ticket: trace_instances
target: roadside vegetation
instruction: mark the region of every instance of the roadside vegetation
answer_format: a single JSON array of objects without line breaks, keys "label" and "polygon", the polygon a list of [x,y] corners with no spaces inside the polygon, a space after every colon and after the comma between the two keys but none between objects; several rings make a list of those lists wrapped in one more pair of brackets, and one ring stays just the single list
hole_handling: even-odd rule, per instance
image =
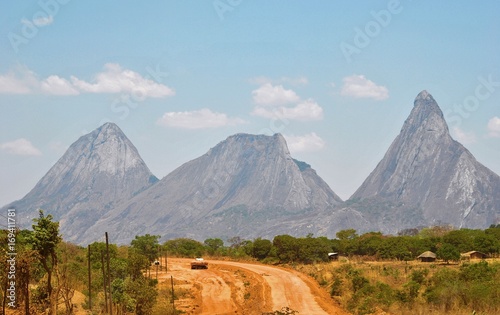
[{"label": "roadside vegetation", "polygon": [[[312,277],[331,295],[332,299],[354,314],[494,314],[500,313],[500,263],[495,262],[500,253],[500,224],[484,230],[454,229],[447,227],[437,227],[405,230],[395,237],[372,232],[359,235],[351,229],[338,232],[334,240],[324,237],[279,235],[270,240],[261,238],[246,240],[237,236],[226,240],[209,238],[202,242],[185,238],[173,239],[160,244],[158,236],[148,234],[135,237],[127,247],[98,241],[84,248],[64,241],[59,234],[59,224],[41,210],[31,230],[3,230],[0,234],[0,245],[4,258],[0,263],[0,298],[2,302],[1,314],[75,314],[91,310],[96,314],[106,314],[113,310],[113,314],[162,315],[179,314],[166,296],[172,294],[174,300],[190,293],[179,291],[174,294],[168,286],[160,287],[155,276],[158,260],[164,261],[170,257],[204,257],[217,259],[248,260],[289,267]],[[487,255],[488,260],[465,260],[461,253],[476,251]],[[437,260],[432,262],[420,262],[415,259],[426,250],[436,253]],[[295,314],[293,310],[284,308],[272,314]],[[78,294],[84,298],[83,303],[78,304],[73,301]],[[336,253],[334,262],[330,260],[328,253]],[[11,252],[16,252],[13,264]],[[11,268],[15,268],[15,277],[12,276]]]}]

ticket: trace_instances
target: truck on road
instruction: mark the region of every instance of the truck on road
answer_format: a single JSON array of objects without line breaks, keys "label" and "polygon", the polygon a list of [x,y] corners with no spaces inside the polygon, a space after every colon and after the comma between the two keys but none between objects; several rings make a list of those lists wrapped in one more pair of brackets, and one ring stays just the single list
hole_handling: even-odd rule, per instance
[{"label": "truck on road", "polygon": [[204,259],[202,258],[196,258],[195,260],[190,263],[191,269],[208,269],[208,262],[204,261]]}]

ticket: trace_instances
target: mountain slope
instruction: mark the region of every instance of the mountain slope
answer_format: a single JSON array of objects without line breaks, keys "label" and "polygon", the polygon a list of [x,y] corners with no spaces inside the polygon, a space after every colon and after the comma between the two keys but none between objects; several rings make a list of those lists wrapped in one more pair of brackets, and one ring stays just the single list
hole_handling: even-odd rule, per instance
[{"label": "mountain slope", "polygon": [[273,136],[238,134],[228,138],[211,149],[206,154],[179,167],[151,188],[136,196],[128,202],[104,216],[80,239],[85,242],[91,241],[93,234],[98,234],[107,229],[115,233],[114,237],[120,242],[126,242],[138,234],[144,233],[157,234],[167,237],[192,237],[198,239],[209,237],[239,236],[250,237],[265,236],[258,233],[285,220],[317,212],[341,203],[342,201],[310,167],[291,158],[284,138],[279,133]]},{"label": "mountain slope", "polygon": [[27,227],[31,226],[32,218],[37,217],[39,209],[43,209],[54,216],[54,219],[60,221],[61,232],[66,240],[74,241],[103,215],[112,209],[119,203],[146,189],[157,181],[139,155],[136,148],[117,126],[111,123],[107,123],[88,134],[81,137],[69,147],[65,153],[47,173],[25,197],[6,206],[10,208],[16,208],[18,214],[22,219],[22,223]]},{"label": "mountain slope", "polygon": [[405,122],[401,131],[379,164],[350,199],[358,210],[379,223],[379,230],[393,233],[404,228],[421,225],[450,224],[457,227],[484,228],[500,219],[500,177],[478,162],[471,153],[451,137],[442,112],[433,97],[426,91],[422,91],[415,99],[413,110]]}]

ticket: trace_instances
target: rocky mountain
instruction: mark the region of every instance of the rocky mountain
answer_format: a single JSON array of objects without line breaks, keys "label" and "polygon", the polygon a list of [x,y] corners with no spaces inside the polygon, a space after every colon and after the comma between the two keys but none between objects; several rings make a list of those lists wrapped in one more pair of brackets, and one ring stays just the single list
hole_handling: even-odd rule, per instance
[{"label": "rocky mountain", "polygon": [[484,228],[500,220],[500,177],[478,162],[470,152],[451,137],[442,112],[433,97],[426,91],[422,91],[415,99],[413,109],[396,138],[379,164],[350,199],[347,204],[360,212],[370,222],[378,222],[371,230],[380,230],[390,234],[406,228],[444,224],[449,224],[457,227]]},{"label": "rocky mountain", "polygon": [[156,184],[125,203],[107,213],[82,235],[77,241],[84,242],[92,241],[94,236],[106,231],[113,231],[113,239],[120,243],[127,243],[137,235],[147,233],[160,235],[165,238],[180,237],[190,237],[202,240],[208,237],[265,237],[267,233],[272,234],[288,232],[301,232],[307,228],[307,223],[294,225],[294,220],[309,218],[308,222],[318,214],[342,203],[342,201],[316,173],[308,164],[292,159],[283,136],[277,133],[273,136],[238,134],[228,138],[209,150],[206,154],[181,166],[169,174]]},{"label": "rocky mountain", "polygon": [[160,180],[153,176],[133,145],[116,125],[109,123],[78,139],[25,197],[5,207],[16,208],[20,226],[29,227],[41,208],[58,220],[65,240],[85,244],[101,239],[104,232],[109,232],[113,243],[128,244],[135,236],[148,233],[162,236],[163,240],[179,237],[186,237],[201,240],[211,237],[226,238],[237,236],[247,239],[258,237],[271,238],[279,234],[302,236],[310,233],[332,237],[341,229],[354,228],[359,232],[376,231],[395,233],[406,228],[444,224],[450,224],[456,227],[484,228],[500,220],[500,177],[475,160],[472,154],[459,143],[452,139],[440,108],[430,94],[423,90],[416,98],[410,115],[382,160],[361,186],[348,201],[343,202],[308,164],[292,159],[283,135],[266,136],[262,135],[236,134],[219,143],[202,156],[184,164]]},{"label": "rocky mountain", "polygon": [[123,133],[118,126],[112,123],[107,123],[88,134],[81,137],[67,149],[65,153],[47,173],[25,197],[6,206],[10,208],[16,208],[19,220],[26,227],[31,227],[32,219],[38,216],[38,209],[43,209],[54,216],[54,219],[60,221],[60,229],[65,240],[72,241],[77,241],[81,235],[101,217],[116,207],[119,203],[127,200],[149,187],[158,180],[150,171],[131,142]]}]

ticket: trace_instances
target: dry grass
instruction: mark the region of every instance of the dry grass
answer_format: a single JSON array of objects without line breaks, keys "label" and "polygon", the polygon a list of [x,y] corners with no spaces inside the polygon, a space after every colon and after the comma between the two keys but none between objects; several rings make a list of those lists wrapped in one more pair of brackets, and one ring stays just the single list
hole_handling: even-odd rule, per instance
[{"label": "dry grass", "polygon": [[[392,303],[389,305],[378,305],[374,308],[372,313],[363,313],[366,314],[390,314],[413,315],[427,314],[448,315],[452,314],[457,315],[469,315],[474,314],[479,315],[494,314],[477,312],[473,313],[473,309],[465,309],[457,304],[452,303],[445,308],[444,306],[437,306],[428,304],[422,294],[427,289],[427,280],[431,278],[436,272],[445,268],[455,270],[459,270],[461,265],[465,263],[474,263],[480,261],[468,261],[446,264],[442,262],[428,263],[424,263],[417,261],[366,261],[362,259],[354,259],[348,260],[342,257],[339,261],[309,265],[294,265],[293,268],[314,278],[326,291],[331,292],[336,278],[341,278],[342,280],[340,287],[341,294],[332,298],[338,301],[346,310],[354,295],[350,281],[346,279],[346,271],[352,269],[358,270],[363,277],[369,280],[370,284],[374,284],[381,283],[389,285],[391,289],[405,291],[405,284],[411,281],[413,271],[421,271],[426,274],[425,280],[418,290],[419,296],[411,303]],[[500,259],[487,259],[488,263],[500,262]]]}]

